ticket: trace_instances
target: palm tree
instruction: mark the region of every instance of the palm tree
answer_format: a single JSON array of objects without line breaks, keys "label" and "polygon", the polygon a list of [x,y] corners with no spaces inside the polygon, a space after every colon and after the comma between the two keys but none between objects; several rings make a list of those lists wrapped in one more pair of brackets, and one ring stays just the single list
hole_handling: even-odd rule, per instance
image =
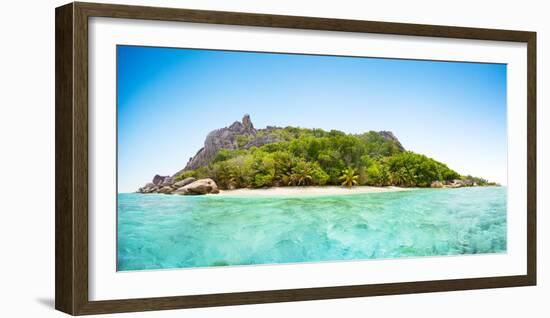
[{"label": "palm tree", "polygon": [[342,171],[342,176],[338,179],[343,183],[340,185],[344,186],[351,187],[358,184],[358,176],[356,173],[355,169],[348,167]]},{"label": "palm tree", "polygon": [[406,169],[402,168],[400,168],[396,171],[394,171],[391,175],[391,181],[392,185],[401,186],[407,186],[407,185],[409,181],[408,175]]},{"label": "palm tree", "polygon": [[380,170],[379,185],[380,186],[386,186],[389,182],[390,184],[390,174],[386,166],[382,166]]},{"label": "palm tree", "polygon": [[310,185],[313,181],[312,173],[313,173],[312,167],[308,163],[304,162],[300,162],[292,169],[292,173],[288,176],[289,180],[288,184],[291,185],[303,186]]}]

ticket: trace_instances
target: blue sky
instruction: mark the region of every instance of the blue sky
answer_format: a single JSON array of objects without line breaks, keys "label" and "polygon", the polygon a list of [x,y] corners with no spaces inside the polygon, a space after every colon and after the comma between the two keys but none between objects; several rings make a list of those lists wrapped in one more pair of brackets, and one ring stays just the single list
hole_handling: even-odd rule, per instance
[{"label": "blue sky", "polygon": [[445,163],[460,173],[479,176],[506,184],[506,64],[471,63],[265,53],[124,46],[117,46],[118,94],[118,192],[131,192],[152,179],[154,174],[171,175],[185,166],[186,162],[202,147],[206,135],[214,129],[227,126],[248,112],[256,128],[263,128],[267,125],[304,127],[341,130],[348,133],[357,133],[373,130],[389,130],[395,134],[406,149],[427,155]]}]

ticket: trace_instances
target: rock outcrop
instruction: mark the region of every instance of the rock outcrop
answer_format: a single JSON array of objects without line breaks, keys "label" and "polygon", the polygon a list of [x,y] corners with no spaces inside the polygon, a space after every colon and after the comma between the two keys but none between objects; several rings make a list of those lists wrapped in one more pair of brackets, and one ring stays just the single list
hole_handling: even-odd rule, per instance
[{"label": "rock outcrop", "polygon": [[178,189],[173,192],[175,194],[192,195],[215,194],[220,193],[216,183],[210,178],[205,179],[200,179]]},{"label": "rock outcrop", "polygon": [[170,194],[175,190],[171,187],[169,186],[165,186],[161,188],[157,191],[159,192],[157,193]]},{"label": "rock outcrop", "polygon": [[405,151],[405,149],[400,142],[396,136],[390,131],[379,131],[378,133],[379,135],[387,140],[393,141],[399,150],[404,151]]},{"label": "rock outcrop", "polygon": [[470,187],[474,187],[479,185],[473,180],[469,179],[460,180],[462,179],[455,179],[453,180],[440,181],[436,180],[431,183],[431,188],[453,188]]},{"label": "rock outcrop", "polygon": [[206,165],[213,159],[220,149],[238,149],[239,147],[237,138],[240,136],[255,136],[257,132],[252,123],[249,115],[245,114],[242,120],[242,122],[236,121],[230,126],[212,131],[207,136],[204,145],[204,147],[199,150],[194,157],[190,158],[184,169],[175,175],[187,170],[193,170]]},{"label": "rock outcrop", "polygon": [[151,182],[149,183],[148,183],[144,186],[138,189],[137,193],[153,193],[157,191],[158,191],[158,186]]},{"label": "rock outcrop", "polygon": [[259,147],[266,144],[273,143],[281,141],[277,135],[273,134],[266,134],[268,135],[261,136],[257,138],[255,138],[246,143],[246,145],[242,148],[247,149],[248,149],[255,146],[255,147]]},{"label": "rock outcrop", "polygon": [[174,183],[174,178],[169,176],[165,176],[161,184],[159,186],[163,187],[168,186],[172,186]]},{"label": "rock outcrop", "polygon": [[436,180],[431,183],[431,188],[443,188],[444,186],[444,184],[440,181]]},{"label": "rock outcrop", "polygon": [[169,176],[165,176],[155,175],[153,178],[152,183],[155,185],[159,185],[163,183],[165,179],[166,178]]},{"label": "rock outcrop", "polygon": [[451,188],[459,188],[465,186],[464,182],[463,181],[459,179],[454,179],[456,180],[453,180],[447,184],[446,183],[446,187]]},{"label": "rock outcrop", "polygon": [[195,181],[196,181],[196,179],[192,177],[189,177],[175,183],[172,185],[176,188],[180,188],[185,186]]},{"label": "rock outcrop", "polygon": [[[149,182],[143,187],[136,192],[145,194],[150,193],[173,194],[195,195],[208,194],[216,194],[220,192],[215,181],[209,178],[196,180],[196,179],[192,177],[186,178],[177,182],[172,182],[175,180],[170,177],[161,177],[157,175],[153,178],[153,182]],[[153,183],[157,181],[157,184]]]}]

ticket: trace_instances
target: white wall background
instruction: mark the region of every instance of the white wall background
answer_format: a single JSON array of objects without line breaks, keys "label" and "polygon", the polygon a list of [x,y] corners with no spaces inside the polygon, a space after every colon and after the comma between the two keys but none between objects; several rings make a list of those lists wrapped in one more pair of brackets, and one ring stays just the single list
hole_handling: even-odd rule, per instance
[{"label": "white wall background", "polygon": [[[544,232],[550,226],[547,212],[550,202],[548,194],[550,174],[544,163],[550,161],[550,144],[544,140],[550,133],[550,112],[544,108],[549,96],[545,88],[550,86],[550,65],[546,58],[550,56],[550,23],[544,1],[528,0],[508,2],[502,1],[428,1],[388,0],[375,2],[344,0],[335,1],[279,0],[235,0],[231,1],[197,0],[170,1],[166,0],[115,1],[103,0],[107,2],[188,8],[389,21],[538,31],[538,170],[539,286],[533,287],[393,296],[278,304],[259,305],[142,313],[132,314],[136,317],[241,317],[288,317],[305,316],[331,317],[344,315],[348,317],[391,317],[400,316],[417,317],[550,317],[550,275],[548,271],[550,235]],[[39,0],[33,1],[12,1],[3,3],[0,15],[0,111],[0,300],[0,317],[60,317],[64,315],[53,310],[54,284],[54,9],[65,1]],[[130,314],[111,315],[123,317]]]}]

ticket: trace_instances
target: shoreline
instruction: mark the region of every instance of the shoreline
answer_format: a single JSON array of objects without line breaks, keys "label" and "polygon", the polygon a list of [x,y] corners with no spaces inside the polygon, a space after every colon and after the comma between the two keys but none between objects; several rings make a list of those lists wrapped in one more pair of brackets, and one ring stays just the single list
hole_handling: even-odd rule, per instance
[{"label": "shoreline", "polygon": [[[219,190],[219,193],[208,193],[196,196],[204,196],[241,197],[255,197],[278,196],[320,196],[343,195],[398,192],[421,190],[422,189],[431,189],[435,190],[446,189],[476,188],[481,187],[504,187],[500,185],[464,187],[453,187],[431,188],[387,186],[383,187],[369,186],[354,186],[350,188],[339,186],[288,186],[280,187],[258,188],[240,188],[232,190]],[[172,193],[162,193],[156,192],[148,194],[177,195],[183,195]],[[130,193],[140,193],[138,192],[127,192]]]},{"label": "shoreline", "polygon": [[384,187],[362,186],[356,186],[349,188],[338,186],[306,186],[302,187],[298,186],[288,186],[286,187],[276,187],[257,189],[252,189],[244,188],[232,190],[220,190],[220,194],[211,194],[214,196],[281,196],[328,195],[346,195],[368,193],[380,193],[391,192],[410,191],[418,188],[405,188],[393,186]]}]

